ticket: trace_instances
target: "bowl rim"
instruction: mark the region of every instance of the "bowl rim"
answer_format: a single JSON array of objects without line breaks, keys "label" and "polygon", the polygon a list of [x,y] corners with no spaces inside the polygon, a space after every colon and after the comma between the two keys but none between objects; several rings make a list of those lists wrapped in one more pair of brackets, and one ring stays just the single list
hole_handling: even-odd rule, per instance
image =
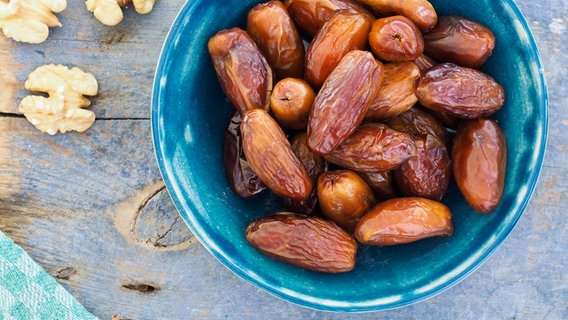
[{"label": "bowl rim", "polygon": [[269,283],[257,277],[253,276],[239,263],[223,252],[205,233],[203,229],[193,215],[198,212],[191,200],[185,203],[181,201],[181,192],[174,182],[174,174],[171,167],[165,160],[164,149],[158,134],[160,127],[159,115],[164,107],[161,103],[162,91],[160,82],[164,74],[168,73],[166,61],[174,49],[172,44],[185,16],[197,7],[199,1],[186,1],[174,20],[163,43],[154,76],[151,100],[151,135],[154,152],[160,173],[172,200],[178,212],[193,234],[203,245],[207,251],[211,254],[229,270],[244,280],[257,286],[274,296],[301,306],[323,311],[346,312],[367,312],[394,309],[417,303],[426,300],[447,290],[463,280],[485,263],[490,256],[502,245],[515,227],[526,209],[533,195],[540,176],[546,151],[549,125],[548,120],[548,89],[541,57],[536,41],[524,16],[514,0],[501,0],[509,5],[529,38],[529,51],[535,55],[538,69],[541,96],[539,106],[542,119],[542,127],[539,144],[538,155],[535,160],[536,166],[527,179],[527,193],[520,204],[516,213],[509,223],[499,230],[498,236],[491,246],[483,251],[478,257],[465,268],[448,280],[434,286],[422,294],[414,294],[412,298],[395,302],[369,303],[348,303],[331,300],[314,299],[307,295],[289,290],[284,290],[280,287]]}]

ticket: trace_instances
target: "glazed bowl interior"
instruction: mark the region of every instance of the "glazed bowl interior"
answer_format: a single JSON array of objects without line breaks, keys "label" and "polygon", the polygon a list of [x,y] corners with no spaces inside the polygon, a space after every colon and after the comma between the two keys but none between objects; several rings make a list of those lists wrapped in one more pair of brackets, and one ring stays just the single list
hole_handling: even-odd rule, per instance
[{"label": "glazed bowl interior", "polygon": [[496,35],[497,43],[494,53],[482,70],[494,77],[504,88],[507,96],[505,106],[494,116],[499,122],[507,138],[508,158],[505,191],[501,203],[494,212],[484,215],[473,212],[453,184],[443,202],[452,209],[455,232],[451,238],[434,238],[410,244],[384,248],[359,246],[356,267],[352,272],[341,274],[323,274],[297,268],[264,256],[248,244],[244,236],[245,227],[254,219],[283,210],[282,200],[266,193],[253,200],[244,200],[235,195],[227,183],[222,164],[222,145],[224,128],[235,109],[226,98],[218,82],[207,51],[207,40],[219,30],[236,26],[245,28],[246,12],[259,1],[245,0],[192,0],[185,4],[168,35],[159,62],[154,85],[152,108],[152,132],[159,166],[167,188],[180,214],[203,245],[222,263],[238,275],[279,297],[301,305],[323,310],[344,311],[368,311],[386,309],[407,305],[427,298],[448,288],[462,279],[482,264],[510,233],[526,207],[535,186],[543,159],[547,130],[547,92],[538,52],[527,24],[512,0],[498,0],[431,1],[439,15],[458,14],[478,21],[489,27]]}]

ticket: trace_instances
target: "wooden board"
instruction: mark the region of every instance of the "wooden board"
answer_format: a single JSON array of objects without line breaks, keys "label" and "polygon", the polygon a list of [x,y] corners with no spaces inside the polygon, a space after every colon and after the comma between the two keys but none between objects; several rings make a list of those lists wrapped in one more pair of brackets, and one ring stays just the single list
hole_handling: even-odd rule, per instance
[{"label": "wooden board", "polygon": [[[16,44],[0,35],[0,229],[13,239],[93,313],[103,319],[243,319],[345,319],[346,315],[321,312],[300,307],[278,299],[237,277],[213,258],[196,240],[178,216],[161,180],[152,150],[149,119],[152,78],[163,40],[183,0],[157,1],[154,12],[140,17],[131,8],[120,25],[111,28],[100,25],[85,8],[83,1],[69,1],[69,9],[58,15],[65,27],[52,29],[49,40],[39,45]],[[523,218],[502,247],[480,268],[460,284],[427,301],[398,310],[352,315],[354,319],[559,319],[568,316],[568,181],[568,107],[566,56],[568,49],[568,5],[563,0],[541,1],[518,0],[519,4],[535,35],[544,61],[550,94],[550,131],[545,165],[535,194]],[[22,84],[33,69],[45,63],[62,63],[92,72],[99,79],[100,91],[91,108],[98,116],[95,125],[85,133],[50,136],[36,130],[16,111],[20,100],[28,94]]]}]

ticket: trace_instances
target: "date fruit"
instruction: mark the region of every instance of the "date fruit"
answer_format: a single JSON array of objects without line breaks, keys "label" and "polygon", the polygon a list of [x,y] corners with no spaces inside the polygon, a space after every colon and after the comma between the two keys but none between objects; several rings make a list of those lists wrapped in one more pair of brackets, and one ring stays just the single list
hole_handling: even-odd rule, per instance
[{"label": "date fruit", "polygon": [[407,0],[403,1],[399,0],[359,0],[360,3],[367,5],[378,13],[383,16],[401,15],[406,17],[412,21],[421,31],[426,31],[434,27],[437,23],[437,15],[432,5],[427,0]]},{"label": "date fruit", "polygon": [[342,9],[350,11],[350,12],[363,14],[369,17],[373,17],[373,14],[362,6],[351,0],[285,0],[284,2],[289,13],[298,26],[307,36],[311,37],[315,36],[322,27],[331,14]]},{"label": "date fruit", "polygon": [[363,14],[350,12],[345,10],[339,10],[332,14],[310,44],[307,50],[305,58],[305,78],[312,87],[317,90],[321,87],[326,79],[349,51],[358,49],[359,50],[363,49],[367,46],[369,33],[371,26],[371,22],[369,18]]},{"label": "date fruit", "polygon": [[452,63],[443,63],[435,66],[430,69],[418,80],[416,94],[420,103],[425,107],[437,111],[443,112],[459,118],[468,119],[473,119],[490,116],[497,111],[504,105],[505,95],[503,88],[492,78],[488,75],[480,71],[474,69],[462,67]]},{"label": "date fruit", "polygon": [[393,171],[386,171],[382,172],[358,172],[359,176],[370,186],[374,194],[378,201],[382,201],[390,199],[397,197],[398,193],[394,180]]},{"label": "date fruit", "polygon": [[500,202],[504,189],[507,155],[507,149],[504,135],[496,121],[488,119],[475,119],[461,122],[457,130],[452,151],[453,169],[454,176],[459,189],[471,207],[475,210],[482,213],[488,213],[494,210]]},{"label": "date fruit", "polygon": [[230,120],[224,132],[223,159],[225,171],[229,184],[236,194],[243,198],[250,198],[267,189],[266,185],[261,181],[257,174],[253,171],[245,157],[242,147],[242,142],[240,130],[241,116],[237,111]]},{"label": "date fruit", "polygon": [[368,123],[362,125],[338,147],[331,153],[324,157],[327,161],[357,172],[367,172],[388,171],[395,168],[416,154],[416,147],[413,138],[409,135],[392,129],[386,125],[378,123]]},{"label": "date fruit", "polygon": [[449,152],[446,146],[440,140],[429,134],[424,138],[420,137],[415,139],[417,151],[416,155],[410,158],[393,172],[397,183],[403,195],[408,196],[417,196],[439,201],[443,198],[447,191],[450,183],[452,169]]},{"label": "date fruit", "polygon": [[292,150],[291,146],[284,133],[273,118],[265,111],[261,109],[254,109],[246,112],[243,117],[240,128],[241,129],[243,149],[246,157],[251,167],[265,184],[277,195],[298,200],[303,200],[308,198],[312,191],[312,185],[311,180],[305,168],[295,155]]},{"label": "date fruit", "polygon": [[281,261],[303,268],[319,272],[332,273],[340,273],[350,271],[354,268],[357,248],[357,243],[350,235],[332,222],[316,217],[309,217],[288,213],[279,213],[255,220],[247,226],[245,235],[248,242],[254,247],[268,256]]},{"label": "date fruit", "polygon": [[311,215],[318,214],[318,205],[316,188],[318,177],[328,169],[328,165],[324,158],[311,152],[307,145],[307,138],[306,133],[300,133],[295,135],[291,141],[291,146],[294,153],[306,169],[314,187],[311,196],[305,200],[295,200],[287,198],[284,199],[285,210],[300,214]]},{"label": "date fruit", "polygon": [[248,110],[257,108],[267,110],[270,102],[270,95],[273,84],[272,71],[268,63],[263,55],[254,42],[244,30],[237,28],[227,29],[219,32],[210,39],[208,43],[208,49],[219,81],[226,95],[241,115]]},{"label": "date fruit", "polygon": [[302,79],[294,78],[285,78],[276,84],[271,95],[271,102],[270,107],[273,114],[279,124],[286,128],[296,130],[304,130],[307,126],[309,117],[315,98],[315,93],[308,83]]},{"label": "date fruit", "polygon": [[447,237],[453,235],[453,224],[451,218],[451,213],[448,207],[441,203],[436,201],[418,197],[409,197],[407,198],[398,198],[385,201],[377,205],[361,218],[355,229],[355,237],[360,243],[370,245],[386,246],[414,242],[422,239],[439,236],[443,236]]},{"label": "date fruit", "polygon": [[369,43],[372,50],[378,58],[387,61],[395,62],[406,61],[412,61],[418,58],[423,52],[424,48],[424,44],[421,32],[412,21],[405,17],[398,15],[375,20],[369,35]]},{"label": "date fruit", "polygon": [[424,54],[423,54],[418,57],[418,58],[414,60],[414,62],[419,68],[421,72],[422,73],[426,72],[429,69],[437,64],[437,62]]},{"label": "date fruit", "polygon": [[376,202],[373,192],[363,179],[353,171],[345,170],[338,170],[336,171],[326,172],[319,176],[317,187],[317,194],[321,210],[324,215],[348,232],[353,233],[355,227],[361,216],[367,212]]},{"label": "date fruit", "polygon": [[249,12],[247,18],[247,32],[256,43],[268,61],[278,79],[289,77],[301,78],[303,74],[305,49],[299,34],[283,3],[279,1],[271,1],[254,6]]},{"label": "date fruit", "polygon": [[363,120],[371,104],[378,92],[383,75],[383,65],[369,52],[357,50],[353,50],[346,55],[326,80],[322,88],[316,97],[309,119],[307,131],[308,145],[312,152],[321,155],[326,155],[331,152],[353,133]]},{"label": "date fruit", "polygon": [[412,62],[401,62],[399,63],[388,63],[384,64],[384,77],[382,81],[377,95],[366,114],[365,119],[372,120],[382,120],[390,118],[399,114],[411,108],[418,100],[415,94],[416,88],[416,81],[420,75],[420,71],[417,65]]},{"label": "date fruit", "polygon": [[451,144],[451,139],[447,131],[437,118],[430,114],[418,108],[412,108],[390,119],[385,123],[396,130],[415,136],[424,138],[428,135],[432,135],[438,139],[450,150]]},{"label": "date fruit", "polygon": [[425,53],[436,60],[446,62],[452,62],[464,67],[474,68],[476,69],[482,66],[487,60],[492,53],[495,47],[495,36],[491,30],[479,23],[459,16],[443,16],[439,18],[438,23],[433,29],[424,34]]}]

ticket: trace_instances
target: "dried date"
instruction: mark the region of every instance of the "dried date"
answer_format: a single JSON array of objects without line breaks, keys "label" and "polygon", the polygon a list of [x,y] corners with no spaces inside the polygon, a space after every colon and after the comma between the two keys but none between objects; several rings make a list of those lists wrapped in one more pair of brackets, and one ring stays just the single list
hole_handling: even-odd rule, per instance
[{"label": "dried date", "polygon": [[254,247],[272,258],[303,268],[319,272],[332,273],[340,273],[350,271],[354,268],[357,248],[356,241],[348,234],[335,224],[317,217],[309,217],[288,213],[280,213],[258,219],[249,224],[246,229],[246,239]]},{"label": "dried date", "polygon": [[505,95],[503,88],[492,78],[488,75],[480,71],[474,69],[461,67],[452,63],[444,63],[435,66],[430,69],[418,80],[416,94],[420,102],[423,106],[433,110],[443,112],[459,118],[472,119],[489,116],[496,112],[504,105]]},{"label": "dried date", "polygon": [[459,189],[471,207],[478,212],[485,213],[493,211],[500,202],[504,188],[507,157],[507,149],[505,137],[496,121],[488,119],[475,119],[461,122],[456,134],[452,151],[453,167],[454,176]]},{"label": "dried date", "polygon": [[269,2],[256,5],[249,12],[247,18],[247,32],[254,40],[268,61],[278,79],[289,77],[301,78],[303,74],[305,49],[299,34],[283,3],[279,1],[269,1]]},{"label": "dried date", "polygon": [[408,61],[412,61],[418,58],[423,52],[424,48],[424,44],[421,32],[414,24],[411,20],[403,16],[398,15],[375,20],[369,35],[369,43],[372,50],[379,59],[392,62]]},{"label": "dried date", "polygon": [[219,81],[226,95],[238,111],[242,114],[248,110],[257,108],[267,110],[270,102],[270,95],[273,84],[272,71],[267,61],[255,43],[244,30],[237,28],[227,29],[219,32],[208,41],[208,49]]},{"label": "dried date", "polygon": [[424,34],[425,53],[436,60],[446,62],[452,62],[464,67],[475,68],[481,67],[487,60],[492,53],[495,47],[495,36],[491,30],[479,23],[459,16],[443,16],[439,18],[438,23],[433,29]]},{"label": "dried date", "polygon": [[388,171],[394,169],[407,160],[412,156],[416,154],[416,147],[413,138],[409,135],[392,129],[386,125],[378,123],[370,123],[362,125],[338,147],[332,152],[324,157],[327,161],[357,172],[367,172]]},{"label": "dried date", "polygon": [[258,194],[267,189],[266,185],[261,181],[257,174],[253,171],[245,157],[242,147],[242,143],[240,130],[241,116],[237,111],[229,122],[224,133],[223,156],[223,160],[225,171],[229,184],[236,194],[243,198],[250,198]]},{"label": "dried date", "polygon": [[447,237],[453,235],[453,224],[451,218],[451,212],[448,207],[441,203],[436,201],[418,197],[410,197],[406,198],[398,198],[385,201],[377,205],[361,218],[355,229],[355,237],[362,244],[386,246],[413,242],[423,239],[438,236],[443,236]]},{"label": "dried date", "polygon": [[403,1],[397,0],[359,0],[359,2],[369,6],[378,13],[383,16],[401,15],[406,17],[412,21],[422,31],[426,31],[434,27],[437,23],[437,14],[432,5],[427,0],[407,0]]},{"label": "dried date", "polygon": [[317,90],[321,87],[326,79],[336,67],[345,55],[352,50],[362,49],[366,47],[368,42],[368,37],[371,26],[371,22],[368,17],[363,14],[350,12],[345,10],[339,10],[332,14],[310,44],[307,50],[305,60],[305,78],[312,87]]},{"label": "dried date", "polygon": [[243,149],[246,157],[251,167],[266,185],[277,195],[297,200],[303,200],[308,198],[312,191],[312,185],[311,180],[305,168],[295,155],[292,150],[291,146],[284,133],[273,118],[265,111],[261,109],[254,109],[246,112],[243,117],[240,128],[241,129]]}]

